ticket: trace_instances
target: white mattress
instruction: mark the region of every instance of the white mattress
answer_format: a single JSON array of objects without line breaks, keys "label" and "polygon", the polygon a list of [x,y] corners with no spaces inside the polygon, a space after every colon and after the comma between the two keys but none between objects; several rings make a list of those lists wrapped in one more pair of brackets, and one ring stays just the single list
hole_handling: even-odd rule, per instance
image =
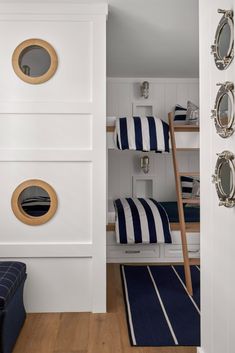
[{"label": "white mattress", "polygon": [[113,202],[113,200],[108,200],[108,223],[115,223],[115,210]]}]

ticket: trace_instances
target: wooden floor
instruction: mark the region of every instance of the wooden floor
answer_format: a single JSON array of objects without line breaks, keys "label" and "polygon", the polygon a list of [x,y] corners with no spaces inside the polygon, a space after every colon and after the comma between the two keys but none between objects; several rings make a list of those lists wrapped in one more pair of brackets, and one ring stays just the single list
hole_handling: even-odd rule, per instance
[{"label": "wooden floor", "polygon": [[196,348],[190,347],[182,347],[138,348],[130,346],[123,299],[119,269],[119,265],[108,265],[108,314],[77,313],[33,314],[29,314],[23,329],[15,347],[14,353],[196,353]]}]

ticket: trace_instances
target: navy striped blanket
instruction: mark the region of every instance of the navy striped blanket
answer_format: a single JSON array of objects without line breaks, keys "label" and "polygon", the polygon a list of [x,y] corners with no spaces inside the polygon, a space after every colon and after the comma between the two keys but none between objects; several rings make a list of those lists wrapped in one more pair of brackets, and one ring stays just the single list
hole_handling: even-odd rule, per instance
[{"label": "navy striped blanket", "polygon": [[166,211],[158,202],[153,199],[143,198],[122,198],[114,201],[114,203],[116,214],[116,219],[115,226],[117,243],[125,244],[146,243],[146,244],[153,243],[172,243],[171,237],[169,221]]},{"label": "navy striped blanket", "polygon": [[131,118],[124,117],[116,119],[116,124],[114,137],[115,139],[115,143],[118,149],[123,150],[130,149],[128,150],[148,151],[165,152],[169,152],[169,127],[167,123],[153,116],[143,117],[138,117],[136,116]]}]

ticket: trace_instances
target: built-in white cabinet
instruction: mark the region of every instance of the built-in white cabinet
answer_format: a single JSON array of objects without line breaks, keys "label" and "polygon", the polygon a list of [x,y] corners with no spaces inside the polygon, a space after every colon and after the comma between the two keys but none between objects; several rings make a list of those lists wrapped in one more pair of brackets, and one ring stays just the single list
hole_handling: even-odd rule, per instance
[{"label": "built-in white cabinet", "polygon": [[[44,3],[28,3],[0,3],[0,16],[1,46],[3,50],[0,57],[0,163],[1,176],[0,191],[1,196],[0,211],[2,220],[0,226],[0,257],[6,260],[10,258],[26,262],[28,275],[25,294],[25,303],[28,312],[42,312],[83,311],[106,312],[106,247],[105,226],[106,212],[105,208],[106,180],[106,29],[107,4]],[[41,224],[26,224],[17,212],[24,212],[21,207],[13,213],[11,205],[13,193],[22,182],[35,179],[42,180],[52,187],[57,197],[56,209],[52,218]],[[33,66],[38,62],[43,63],[39,71]]]}]

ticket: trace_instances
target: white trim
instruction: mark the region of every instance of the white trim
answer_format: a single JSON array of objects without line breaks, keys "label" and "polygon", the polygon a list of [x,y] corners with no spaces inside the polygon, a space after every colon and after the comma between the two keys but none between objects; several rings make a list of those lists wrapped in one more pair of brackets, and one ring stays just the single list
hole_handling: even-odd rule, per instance
[{"label": "white trim", "polygon": [[38,14],[42,15],[49,14],[56,15],[54,14],[59,14],[63,15],[67,14],[92,15],[108,15],[108,5],[104,3],[77,4],[73,3],[68,4],[66,3],[43,3],[43,7],[41,2],[33,4],[28,2],[26,3],[22,3],[18,4],[14,3],[4,3],[0,4],[0,9],[1,15],[19,15],[26,14],[30,16],[33,14]]},{"label": "white trim", "polygon": [[0,258],[7,258],[11,257],[18,258],[58,258],[56,257],[63,258],[73,257],[80,258],[78,257],[85,258],[83,257],[89,258],[93,257],[93,243],[63,242],[41,242],[31,243],[0,243]]},{"label": "white trim", "polygon": [[35,161],[48,161],[59,162],[63,161],[86,162],[92,162],[94,158],[95,153],[93,150],[71,149],[59,149],[61,148],[53,149],[42,148],[40,149],[0,149],[0,162]]},{"label": "white trim", "polygon": [[199,309],[197,305],[193,299],[191,295],[190,296],[185,285],[177,272],[174,267],[175,266],[171,266],[175,273],[177,277],[181,283],[186,292],[188,296],[192,302],[194,306],[199,314],[199,315],[201,314]]},{"label": "white trim", "polygon": [[204,353],[204,352],[201,347],[197,347],[197,353]]},{"label": "white trim", "polygon": [[147,266],[149,274],[151,279],[159,301],[164,315],[170,331],[173,339],[175,343],[175,345],[179,345],[178,341],[175,334],[170,322],[170,321],[167,314],[163,303],[158,289],[155,281],[153,277],[150,269],[149,266]]},{"label": "white trim", "polygon": [[129,298],[127,288],[126,278],[125,275],[124,266],[122,266],[122,270],[123,278],[124,287],[126,298],[127,310],[128,312],[129,324],[133,343],[136,347],[136,340],[133,327],[132,317],[130,307]]}]

